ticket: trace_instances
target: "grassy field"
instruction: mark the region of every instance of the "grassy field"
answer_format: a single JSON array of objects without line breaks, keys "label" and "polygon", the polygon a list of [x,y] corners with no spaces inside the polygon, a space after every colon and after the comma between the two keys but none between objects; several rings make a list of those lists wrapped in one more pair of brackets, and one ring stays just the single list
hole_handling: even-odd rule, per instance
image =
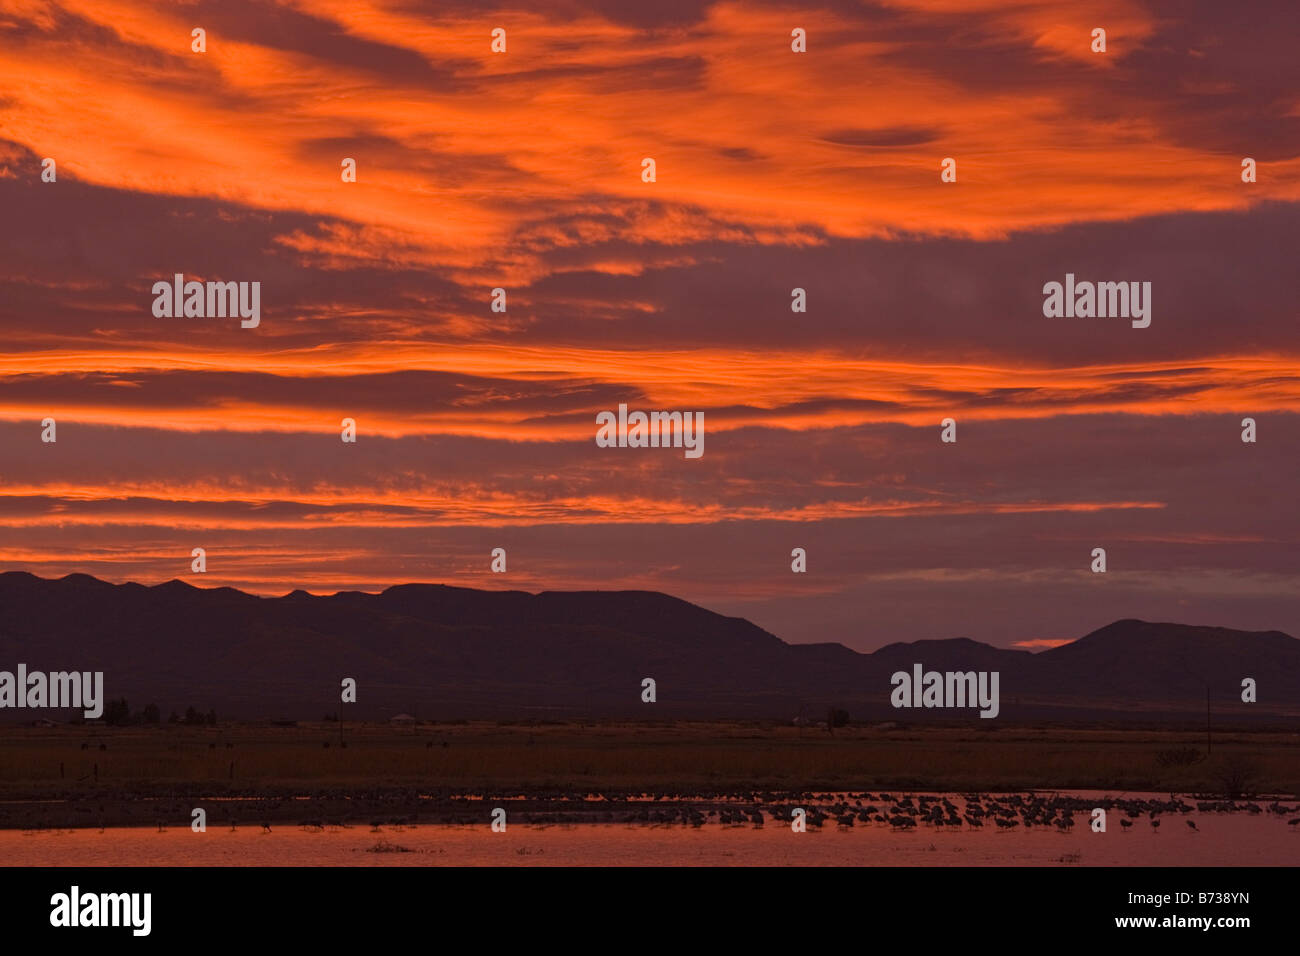
[{"label": "grassy field", "polygon": [[237,724],[207,728],[0,728],[0,799],[25,800],[195,793],[246,795],[419,788],[420,792],[510,794],[540,791],[718,793],[751,790],[949,790],[1081,789],[1300,794],[1300,731],[1217,731],[1209,755],[1203,731],[1001,726],[994,730],[933,726],[891,730],[849,726],[833,733],[761,722],[558,724],[507,724],[475,722],[426,724],[405,728],[377,725],[308,724],[292,727]]}]

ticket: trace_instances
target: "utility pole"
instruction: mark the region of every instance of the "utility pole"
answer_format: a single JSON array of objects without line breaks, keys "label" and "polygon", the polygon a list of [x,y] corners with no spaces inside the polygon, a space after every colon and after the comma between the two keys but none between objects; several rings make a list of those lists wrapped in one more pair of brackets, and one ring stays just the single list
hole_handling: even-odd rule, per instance
[{"label": "utility pole", "polygon": [[1207,682],[1206,689],[1206,722],[1207,744],[1207,755],[1212,754],[1211,714],[1210,693],[1210,688]]}]

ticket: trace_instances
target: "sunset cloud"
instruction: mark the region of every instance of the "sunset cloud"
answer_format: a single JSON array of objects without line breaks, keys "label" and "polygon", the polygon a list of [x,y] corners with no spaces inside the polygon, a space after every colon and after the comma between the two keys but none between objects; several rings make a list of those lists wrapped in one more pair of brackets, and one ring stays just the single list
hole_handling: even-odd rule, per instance
[{"label": "sunset cloud", "polygon": [[[1300,11],[1274,5],[1264,19],[1205,0],[1174,4],[1110,0],[1075,9],[1042,0],[889,0],[798,9],[767,2],[437,4],[387,0],[205,0],[183,3],[0,0],[0,330],[0,567],[154,580],[185,574],[191,546],[212,546],[211,582],[261,591],[373,587],[424,577],[486,587],[657,587],[754,620],[784,637],[872,646],[901,638],[969,636],[1036,649],[1122,616],[1300,631],[1292,483],[1300,430],[1300,275],[1292,261],[1300,216]],[[700,461],[594,445],[595,415],[620,405],[703,412],[708,450]],[[1065,277],[1151,282],[1153,322],[1045,317],[1042,286]],[[259,281],[262,321],[154,317],[151,287],[179,273],[198,281]],[[496,544],[522,549],[506,581],[486,573],[483,556]],[[1111,548],[1112,572],[1092,577],[1084,560],[1094,546]],[[788,554],[809,547],[809,573],[792,574]],[[807,29],[808,53],[790,51],[792,27]],[[342,418],[356,419],[358,443],[340,442]],[[496,26],[508,30],[507,54],[488,47]],[[1258,160],[1258,182],[1241,181],[1242,158]],[[952,417],[959,441],[939,442],[940,421]],[[192,28],[207,30],[207,52],[190,51]],[[957,160],[957,182],[939,181],[944,157]],[[1107,29],[1107,53],[1090,50],[1093,28]],[[44,418],[57,419],[58,442],[40,441]],[[357,160],[357,182],[340,180],[343,158]],[[1258,423],[1257,443],[1239,440],[1246,417]],[[657,181],[641,181],[642,158],[656,159]],[[808,312],[791,312],[793,289],[806,290]],[[41,181],[44,158],[57,161],[58,182]],[[506,312],[489,308],[494,288],[507,293]]]}]

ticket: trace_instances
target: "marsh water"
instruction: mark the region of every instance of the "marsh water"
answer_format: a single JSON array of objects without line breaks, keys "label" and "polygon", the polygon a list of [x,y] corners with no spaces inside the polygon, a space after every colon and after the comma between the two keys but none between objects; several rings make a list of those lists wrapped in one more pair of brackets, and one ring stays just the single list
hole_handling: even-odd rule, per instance
[{"label": "marsh water", "polygon": [[903,831],[881,824],[842,826],[831,822],[798,834],[780,823],[723,825],[585,823],[534,825],[509,822],[505,832],[493,832],[488,825],[350,826],[214,826],[199,834],[187,827],[19,830],[0,831],[0,856],[8,866],[173,866],[206,865],[397,866],[774,865],[933,866],[1294,865],[1300,862],[1300,825],[1288,825],[1289,816],[1267,813],[1192,812],[1166,815],[1158,829],[1143,817],[1122,828],[1118,813],[1110,813],[1104,834],[1091,830],[1088,813],[1077,813],[1074,828],[919,827]]}]

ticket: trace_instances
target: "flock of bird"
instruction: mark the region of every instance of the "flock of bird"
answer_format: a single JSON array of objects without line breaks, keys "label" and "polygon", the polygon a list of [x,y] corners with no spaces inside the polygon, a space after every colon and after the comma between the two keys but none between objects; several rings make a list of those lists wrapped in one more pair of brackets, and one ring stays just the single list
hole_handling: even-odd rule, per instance
[{"label": "flock of bird", "polygon": [[[363,794],[319,792],[304,804],[303,799],[253,799],[225,804],[230,827],[261,822],[263,832],[270,832],[272,823],[315,829],[352,826],[369,820],[371,827],[483,823],[492,807],[505,806],[512,822],[545,825],[597,823],[704,826],[711,823],[730,826],[792,825],[800,808],[806,828],[879,826],[902,832],[928,827],[937,830],[996,828],[1000,831],[1051,827],[1064,833],[1091,825],[1094,808],[1105,809],[1108,829],[1160,828],[1165,819],[1180,820],[1191,832],[1200,830],[1192,815],[1239,813],[1287,818],[1287,825],[1300,829],[1300,803],[1187,798],[1172,795],[1168,798],[1085,797],[1055,793],[950,794],[771,792],[732,793],[632,792],[583,793],[564,790],[508,795],[406,792],[401,801],[380,790]],[[140,810],[126,825],[155,822],[160,830],[188,819],[193,801],[173,798]],[[28,813],[7,825],[36,830],[51,828],[53,821],[27,817],[37,809],[28,807]],[[78,800],[73,815],[93,815],[91,807]],[[320,816],[300,818],[302,811],[313,804]]]},{"label": "flock of bird", "polygon": [[[1199,800],[1194,803],[1172,795],[1169,800],[1132,798],[1086,798],[1053,794],[969,794],[955,798],[949,795],[921,795],[862,792],[845,794],[804,794],[794,801],[790,796],[756,792],[747,800],[702,803],[680,798],[661,806],[659,798],[599,815],[599,819],[613,822],[703,826],[711,821],[727,826],[764,826],[769,818],[773,823],[791,825],[799,808],[803,808],[806,827],[881,825],[903,832],[923,826],[944,829],[995,827],[1000,830],[1049,828],[1069,833],[1076,825],[1076,814],[1083,814],[1080,823],[1089,826],[1094,808],[1105,809],[1112,827],[1117,814],[1123,832],[1144,821],[1158,832],[1163,816],[1180,817],[1190,830],[1199,830],[1196,820],[1182,816],[1193,813],[1266,813],[1281,817],[1300,812],[1300,804],[1290,807],[1276,800],[1267,804],[1221,800]],[[524,823],[569,823],[574,817],[565,813],[524,813]],[[1300,826],[1300,816],[1287,821],[1290,826]]]}]

